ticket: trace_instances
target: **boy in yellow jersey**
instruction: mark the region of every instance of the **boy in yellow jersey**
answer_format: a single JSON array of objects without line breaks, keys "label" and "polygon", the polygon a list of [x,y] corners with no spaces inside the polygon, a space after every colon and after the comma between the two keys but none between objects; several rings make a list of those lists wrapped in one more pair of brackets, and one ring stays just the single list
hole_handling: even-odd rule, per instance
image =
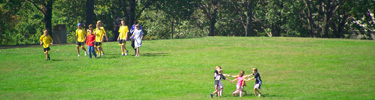
[{"label": "boy in yellow jersey", "polygon": [[51,42],[53,41],[51,36],[49,34],[48,36],[48,31],[46,29],[43,31],[44,33],[45,34],[40,37],[40,45],[43,45],[45,56],[46,54],[46,61],[50,60],[50,55],[49,57],[48,51],[50,50],[49,46],[54,44]]},{"label": "boy in yellow jersey", "polygon": [[79,47],[81,47],[85,52],[85,56],[87,56],[87,52],[84,46],[85,43],[84,43],[86,39],[86,32],[84,28],[83,30],[81,23],[79,23],[77,24],[78,28],[75,33],[77,42],[76,49],[78,54],[78,58],[80,56]]},{"label": "boy in yellow jersey", "polygon": [[[104,27],[102,27],[101,22],[100,20],[98,21],[96,26],[97,26],[94,33],[96,37],[94,38],[96,38],[95,43],[95,48],[97,51],[98,57],[100,57],[102,55],[104,55],[103,48],[102,49],[102,44],[104,36],[105,36],[108,42],[108,38],[105,31]],[[101,52],[101,55],[100,54]]]},{"label": "boy in yellow jersey", "polygon": [[[129,31],[128,26],[125,25],[125,21],[123,20],[121,20],[121,25],[123,26],[120,26],[119,31],[120,34],[119,35],[117,41],[119,41],[119,45],[121,46],[122,56],[127,55],[128,55],[128,51],[125,46],[126,44],[128,33]],[[125,49],[126,53],[124,55],[124,51]]]}]

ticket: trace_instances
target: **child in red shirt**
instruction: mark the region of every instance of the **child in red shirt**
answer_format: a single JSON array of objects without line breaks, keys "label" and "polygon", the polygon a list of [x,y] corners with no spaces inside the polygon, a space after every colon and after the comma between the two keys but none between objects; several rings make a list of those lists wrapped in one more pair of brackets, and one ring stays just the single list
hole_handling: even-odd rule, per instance
[{"label": "child in red shirt", "polygon": [[93,30],[87,30],[87,33],[89,33],[88,37],[87,35],[86,45],[88,46],[89,56],[91,59],[92,57],[92,53],[96,59],[96,53],[94,48],[95,36],[92,31]]}]

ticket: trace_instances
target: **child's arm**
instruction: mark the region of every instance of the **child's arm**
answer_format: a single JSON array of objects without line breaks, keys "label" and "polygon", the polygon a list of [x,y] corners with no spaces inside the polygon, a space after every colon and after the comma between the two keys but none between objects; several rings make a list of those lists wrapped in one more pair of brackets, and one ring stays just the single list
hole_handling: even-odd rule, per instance
[{"label": "child's arm", "polygon": [[246,79],[243,81],[249,81],[255,79],[254,76],[253,78]]},{"label": "child's arm", "polygon": [[230,82],[233,83],[235,81],[237,81],[237,79],[235,79]]}]

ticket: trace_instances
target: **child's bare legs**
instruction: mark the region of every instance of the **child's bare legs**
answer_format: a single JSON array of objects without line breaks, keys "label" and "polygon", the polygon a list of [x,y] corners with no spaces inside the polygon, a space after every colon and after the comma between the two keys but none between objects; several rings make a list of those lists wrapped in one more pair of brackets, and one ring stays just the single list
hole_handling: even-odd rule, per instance
[{"label": "child's bare legs", "polygon": [[219,91],[219,96],[222,96],[223,89],[222,87]]},{"label": "child's bare legs", "polygon": [[137,49],[136,47],[136,56],[140,56],[139,50],[139,46]]},{"label": "child's bare legs", "polygon": [[123,55],[124,53],[124,45],[121,45],[121,49]]},{"label": "child's bare legs", "polygon": [[81,47],[86,53],[87,51],[84,46]]},{"label": "child's bare legs", "polygon": [[[76,47],[78,55],[80,55],[79,50],[79,46],[77,46],[77,49]],[[81,48],[86,52],[87,52],[85,48],[82,46]]]},{"label": "child's bare legs", "polygon": [[[260,91],[256,88],[254,88],[254,90],[255,96],[256,96],[260,97],[261,95]],[[259,95],[256,94],[259,93]]]},{"label": "child's bare legs", "polygon": [[45,52],[46,58],[46,60],[49,60],[49,56],[48,51]]},{"label": "child's bare legs", "polygon": [[78,55],[80,55],[79,50],[79,46],[77,44],[76,48]]}]

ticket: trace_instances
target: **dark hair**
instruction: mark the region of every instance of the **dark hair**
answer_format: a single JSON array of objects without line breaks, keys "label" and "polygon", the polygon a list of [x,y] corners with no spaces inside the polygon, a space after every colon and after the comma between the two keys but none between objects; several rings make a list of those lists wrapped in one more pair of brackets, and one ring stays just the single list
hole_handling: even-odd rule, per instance
[{"label": "dark hair", "polygon": [[134,24],[138,24],[138,20],[137,22],[135,19]]}]

